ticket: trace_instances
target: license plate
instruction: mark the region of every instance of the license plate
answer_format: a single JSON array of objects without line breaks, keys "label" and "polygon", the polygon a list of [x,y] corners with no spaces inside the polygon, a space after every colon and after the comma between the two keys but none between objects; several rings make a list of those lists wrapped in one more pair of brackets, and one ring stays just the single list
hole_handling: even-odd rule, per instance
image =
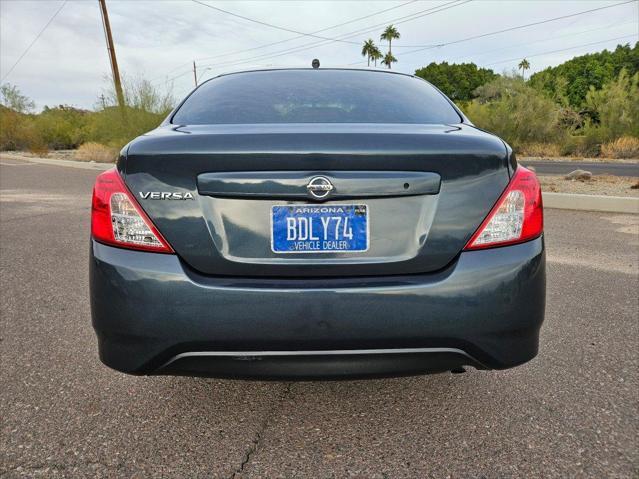
[{"label": "license plate", "polygon": [[363,252],[369,249],[369,233],[368,210],[367,205],[296,205],[272,206],[271,217],[271,250],[276,253],[318,253]]}]

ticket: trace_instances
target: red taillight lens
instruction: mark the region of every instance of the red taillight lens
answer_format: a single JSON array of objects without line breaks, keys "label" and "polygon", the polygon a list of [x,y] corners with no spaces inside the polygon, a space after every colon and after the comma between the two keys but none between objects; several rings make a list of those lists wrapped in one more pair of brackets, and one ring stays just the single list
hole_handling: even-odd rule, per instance
[{"label": "red taillight lens", "polygon": [[138,250],[168,253],[173,253],[173,249],[168,244],[139,205],[122,180],[117,170],[113,168],[102,173],[97,178],[93,190],[91,223],[92,237],[98,241],[108,244]]},{"label": "red taillight lens", "polygon": [[519,165],[509,184],[489,214],[467,244],[465,250],[481,249],[524,242],[535,238],[541,235],[543,231],[543,210],[541,190],[539,182],[533,172]]}]

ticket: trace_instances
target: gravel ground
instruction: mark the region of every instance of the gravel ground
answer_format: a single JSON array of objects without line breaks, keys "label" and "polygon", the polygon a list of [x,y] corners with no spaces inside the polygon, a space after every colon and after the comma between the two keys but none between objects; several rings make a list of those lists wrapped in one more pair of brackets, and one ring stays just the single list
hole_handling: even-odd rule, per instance
[{"label": "gravel ground", "polygon": [[[538,175],[542,188],[542,192],[549,192],[617,196],[624,196],[639,197],[639,182],[639,177],[621,177],[605,175],[593,176],[591,180],[584,181],[576,180],[566,180],[563,176],[549,175]],[[638,187],[633,189],[632,186],[638,186]]]},{"label": "gravel ground", "polygon": [[639,159],[621,159],[597,157],[590,157],[586,158],[582,157],[572,157],[568,156],[556,157],[545,157],[523,156],[517,156],[518,161],[539,161],[562,162],[571,162],[610,163],[612,162],[617,163],[626,163],[639,165]]}]

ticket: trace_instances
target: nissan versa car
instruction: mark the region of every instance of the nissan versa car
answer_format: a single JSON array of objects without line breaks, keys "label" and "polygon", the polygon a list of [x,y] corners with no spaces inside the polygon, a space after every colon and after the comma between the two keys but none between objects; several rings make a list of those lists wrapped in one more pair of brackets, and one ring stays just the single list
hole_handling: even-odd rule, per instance
[{"label": "nissan versa car", "polygon": [[475,127],[450,100],[429,83],[410,75],[373,70],[333,69],[278,69],[225,74],[199,85],[157,129],[132,141],[122,151],[115,168],[98,175],[93,192],[90,267],[91,307],[101,360],[113,369],[134,374],[167,374],[240,378],[333,378],[389,376],[464,370],[465,365],[480,369],[504,369],[524,363],[536,355],[545,306],[545,262],[541,189],[534,173],[518,165],[510,147],[498,137]]}]

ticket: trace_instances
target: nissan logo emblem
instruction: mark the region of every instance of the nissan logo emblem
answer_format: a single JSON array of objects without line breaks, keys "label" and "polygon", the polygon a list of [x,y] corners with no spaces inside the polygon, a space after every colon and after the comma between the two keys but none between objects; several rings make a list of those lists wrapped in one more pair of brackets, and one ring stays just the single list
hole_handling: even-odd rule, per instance
[{"label": "nissan logo emblem", "polygon": [[319,200],[326,199],[334,188],[334,187],[327,177],[320,176],[316,176],[310,180],[306,188],[310,196],[315,199]]}]

